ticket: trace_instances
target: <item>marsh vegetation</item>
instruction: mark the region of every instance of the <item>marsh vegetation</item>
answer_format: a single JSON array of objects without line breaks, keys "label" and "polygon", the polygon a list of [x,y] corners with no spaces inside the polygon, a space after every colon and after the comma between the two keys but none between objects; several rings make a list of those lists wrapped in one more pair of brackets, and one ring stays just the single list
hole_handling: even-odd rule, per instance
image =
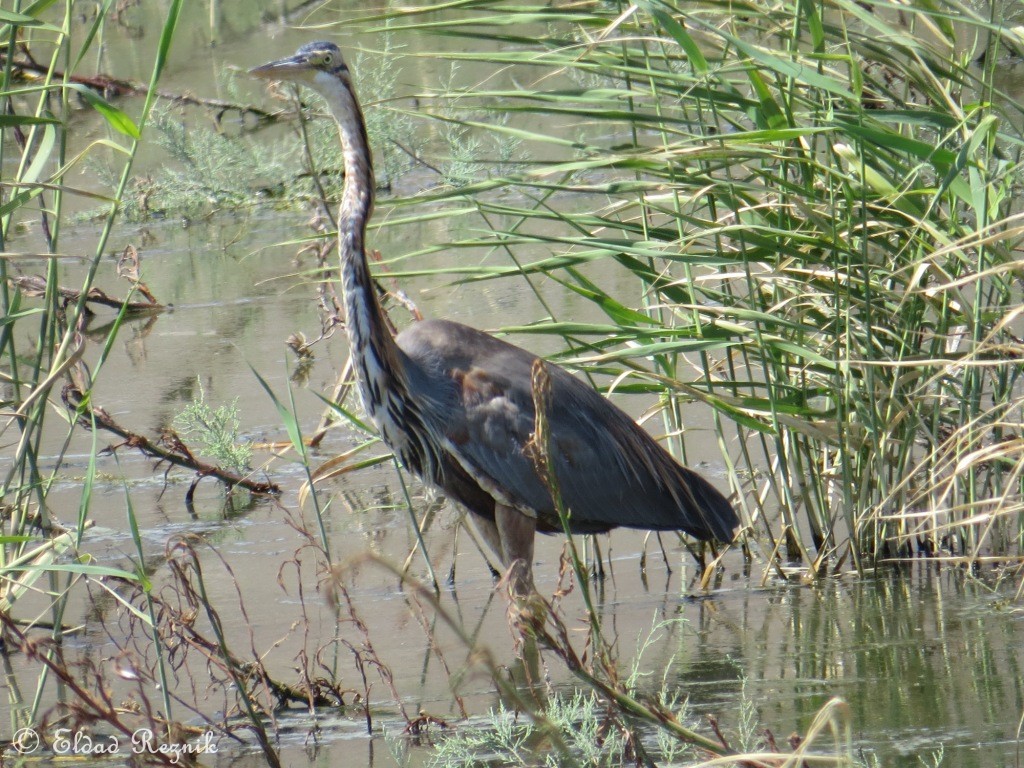
[{"label": "marsh vegetation", "polygon": [[[1,11],[0,234],[0,595],[8,720],[3,740],[29,727],[53,750],[61,728],[126,745],[141,728],[165,746],[218,737],[219,751],[256,764],[296,764],[367,738],[363,764],[664,765],[744,752],[747,765],[992,765],[1018,750],[1024,697],[1020,667],[1024,475],[1022,225],[1023,21],[1015,4],[819,2],[502,4],[380,9],[250,3],[229,13],[216,5],[25,2]],[[332,242],[340,166],[333,127],[312,97],[245,83],[237,71],[328,35],[346,49],[366,107],[382,190],[371,242],[396,326],[439,315],[502,332],[586,377],[732,496],[748,528],[728,552],[629,532],[574,543],[549,538],[538,551],[543,614],[517,614],[495,597],[487,559],[457,512],[400,471],[368,429],[346,381]],[[136,85],[99,87],[102,73]]]}]

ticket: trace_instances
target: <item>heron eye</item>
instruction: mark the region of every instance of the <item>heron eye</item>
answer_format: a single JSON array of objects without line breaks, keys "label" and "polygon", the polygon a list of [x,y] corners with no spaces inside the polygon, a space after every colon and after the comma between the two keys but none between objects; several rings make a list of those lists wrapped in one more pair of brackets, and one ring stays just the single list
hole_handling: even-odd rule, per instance
[{"label": "heron eye", "polygon": [[322,60],[322,64],[325,66],[332,64],[332,55],[328,53],[323,55]]}]

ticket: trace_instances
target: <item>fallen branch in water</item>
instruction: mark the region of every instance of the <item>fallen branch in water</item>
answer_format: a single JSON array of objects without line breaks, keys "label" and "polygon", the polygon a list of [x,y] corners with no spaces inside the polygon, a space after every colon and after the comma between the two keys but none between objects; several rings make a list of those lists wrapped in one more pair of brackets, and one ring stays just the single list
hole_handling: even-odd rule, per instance
[{"label": "fallen branch in water", "polygon": [[[133,289],[144,295],[146,302],[135,302],[113,298],[98,288],[93,287],[85,294],[84,307],[87,312],[91,312],[87,305],[91,303],[106,306],[129,313],[160,312],[169,307],[159,303],[147,286],[140,278],[140,268],[141,258],[137,249],[130,244],[125,247],[117,262],[117,276],[131,282]],[[19,289],[27,296],[38,298],[45,297],[47,290],[47,280],[38,274],[9,277],[10,284]],[[54,287],[57,295],[63,299],[66,305],[79,302],[83,296],[80,291],[59,286]]]},{"label": "fallen branch in water", "polygon": [[[129,313],[148,312],[157,312],[165,310],[167,306],[158,303],[147,290],[139,289],[150,300],[146,301],[125,301],[112,297],[98,288],[93,287],[85,295],[85,304],[95,304],[110,307],[119,311],[123,309]],[[9,276],[9,283],[20,290],[26,295],[32,297],[44,297],[47,289],[47,282],[44,277],[36,275]],[[78,302],[82,295],[79,290],[57,286],[56,293],[67,302]]]},{"label": "fallen branch in water", "polygon": [[197,483],[204,477],[212,477],[231,488],[240,487],[257,494],[280,495],[279,486],[274,483],[257,481],[199,460],[172,430],[165,430],[159,441],[155,442],[120,425],[101,407],[90,405],[79,387],[74,383],[68,383],[62,392],[62,398],[68,408],[78,412],[80,423],[89,428],[96,427],[113,433],[122,438],[123,443],[107,448],[111,453],[123,446],[134,448],[158,461],[192,470],[198,474],[186,496],[186,501],[190,502]]},{"label": "fallen branch in water", "polygon": [[[54,81],[62,81],[66,78],[68,82],[84,85],[101,93],[105,98],[144,95],[148,92],[148,84],[133,80],[118,78],[104,74],[90,76],[68,75],[58,70],[51,70],[48,66],[29,60],[11,60],[11,66],[16,71],[51,76]],[[161,98],[177,104],[186,104],[216,110],[215,122],[219,124],[225,112],[236,111],[241,115],[252,114],[262,122],[275,122],[279,115],[255,106],[218,99],[198,97],[190,94],[169,92],[158,88],[156,94]],[[0,54],[0,67],[5,66],[9,57]]]}]

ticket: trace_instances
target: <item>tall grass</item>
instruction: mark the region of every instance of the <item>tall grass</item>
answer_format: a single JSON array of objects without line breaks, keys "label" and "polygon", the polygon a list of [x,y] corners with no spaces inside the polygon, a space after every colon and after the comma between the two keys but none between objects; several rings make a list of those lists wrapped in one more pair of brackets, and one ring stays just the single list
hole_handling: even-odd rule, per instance
[{"label": "tall grass", "polygon": [[[624,377],[617,391],[658,393],[674,449],[684,460],[693,437],[684,428],[691,401],[713,409],[716,435],[738,504],[769,552],[779,551],[815,570],[921,552],[970,559],[1020,553],[1024,457],[1019,266],[1024,218],[1013,202],[1022,185],[1021,135],[1024,107],[998,88],[999,61],[1016,46],[1018,33],[994,3],[985,13],[951,0],[928,4],[862,3],[851,0],[687,4],[650,0],[636,4],[586,2],[556,7],[474,3],[456,22],[402,14],[405,28],[471,41],[472,52],[425,54],[474,61],[479,83],[465,90],[420,94],[435,119],[522,142],[524,154],[550,158],[521,174],[502,174],[408,203],[470,202],[492,231],[448,247],[486,246],[513,253],[515,265],[452,266],[451,275],[469,281],[544,276],[593,303],[600,323],[552,317],[511,331],[565,335],[568,364]],[[619,273],[635,277],[631,295],[611,294],[600,287]],[[487,88],[507,68],[515,68],[518,90]]]},{"label": "tall grass", "polygon": [[[0,46],[6,62],[0,75],[2,198],[0,202],[0,383],[0,440],[4,457],[0,470],[0,509],[4,510],[0,546],[0,613],[6,632],[14,631],[14,604],[39,588],[50,599],[47,616],[28,620],[26,627],[33,630],[48,618],[53,646],[31,646],[41,671],[35,691],[23,697],[16,684],[9,687],[13,729],[38,722],[51,675],[66,673],[59,650],[66,602],[88,576],[120,576],[146,585],[145,576],[92,565],[85,558],[57,563],[58,557],[75,551],[85,532],[96,470],[92,459],[83,479],[78,521],[68,530],[50,520],[47,496],[62,466],[76,415],[54,407],[69,376],[87,395],[93,377],[98,376],[121,321],[114,322],[91,372],[82,365],[85,301],[107,247],[143,129],[154,101],[154,87],[163,69],[182,4],[176,0],[168,4],[166,21],[157,41],[149,91],[134,118],[71,79],[96,40],[111,4],[101,4],[81,38],[74,33],[74,2],[16,3],[0,15]],[[88,259],[78,300],[65,305],[58,291],[58,262],[69,194],[102,200],[106,207],[92,256]],[[22,226],[41,232],[46,287],[41,306],[26,307],[21,290],[9,282],[14,258],[39,258],[38,254],[10,253],[11,233]],[[107,123],[108,133],[71,156],[68,135],[74,109],[80,104],[99,113]],[[96,155],[112,159],[118,172],[110,188],[83,191],[67,183],[68,176]],[[34,81],[16,81],[14,58],[26,50],[47,66],[46,73]],[[43,455],[53,445],[60,445],[64,434],[63,448],[55,455]],[[139,538],[129,504],[129,525]]]}]

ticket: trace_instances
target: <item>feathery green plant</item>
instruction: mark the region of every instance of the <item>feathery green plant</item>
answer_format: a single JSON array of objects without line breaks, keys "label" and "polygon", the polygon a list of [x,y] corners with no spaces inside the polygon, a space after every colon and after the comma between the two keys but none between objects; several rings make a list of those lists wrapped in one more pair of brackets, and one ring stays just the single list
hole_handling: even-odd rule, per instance
[{"label": "feathery green plant", "polygon": [[237,398],[230,404],[223,404],[214,409],[206,401],[201,381],[198,381],[198,395],[174,418],[173,426],[180,434],[189,439],[197,441],[203,454],[217,461],[227,468],[239,474],[248,471],[253,452],[251,445],[240,440],[239,433],[240,422],[238,413]]},{"label": "feathery green plant", "polygon": [[[342,168],[336,161],[337,131],[317,95],[305,91],[299,97],[314,104],[313,113],[322,116],[308,121],[309,155],[318,160],[318,167],[310,171],[300,144],[290,137],[269,141],[263,133],[230,135],[207,124],[184,121],[178,111],[162,104],[154,112],[152,126],[156,142],[172,160],[151,176],[134,178],[124,200],[123,213],[129,220],[138,221],[154,216],[179,216],[192,219],[222,211],[248,208],[261,200],[287,204],[318,197],[321,188],[331,200],[339,196],[343,179]],[[385,34],[382,52],[358,54],[354,69],[358,74],[360,91],[374,96],[367,101],[366,120],[373,145],[377,148],[377,182],[388,188],[411,168],[422,151],[422,142],[416,135],[410,117],[377,108],[398,97],[399,73],[391,42]],[[233,73],[226,73],[224,86],[238,103],[244,103]],[[311,179],[315,171],[320,187]]]},{"label": "feathery green plant", "polygon": [[[501,705],[491,710],[480,721],[465,724],[457,730],[439,733],[437,746],[427,764],[432,768],[453,768],[491,762],[516,768],[531,766],[619,766],[632,761],[654,765],[700,765],[706,762],[704,754],[693,745],[681,742],[664,729],[655,728],[640,735],[642,743],[630,742],[621,726],[616,709],[594,692],[577,691],[571,694],[554,693],[544,708],[547,728],[554,727],[565,742],[566,752],[555,753],[545,749],[547,730],[538,728],[530,719]],[[820,708],[796,754],[783,756],[769,751],[763,740],[764,730],[758,732],[756,741],[741,753],[730,756],[736,763],[788,759],[799,765],[800,755],[813,753],[823,766],[851,766],[866,764],[854,759],[848,712],[845,705],[833,699]],[[657,694],[663,704],[681,720],[691,719],[685,701],[681,703],[663,689]],[[744,695],[740,705],[746,714],[754,711],[755,703]],[[745,727],[757,725],[750,721]]]},{"label": "feathery green plant", "polygon": [[[428,764],[432,768],[474,767],[488,757],[508,766],[564,765],[564,756],[535,752],[536,745],[545,741],[546,731],[536,727],[529,719],[500,705],[487,713],[484,723],[461,728],[442,737]],[[606,705],[594,693],[576,692],[570,695],[552,697],[545,710],[549,723],[559,730],[577,766],[620,766],[626,762],[626,743],[621,732],[612,727],[606,730]]]}]

